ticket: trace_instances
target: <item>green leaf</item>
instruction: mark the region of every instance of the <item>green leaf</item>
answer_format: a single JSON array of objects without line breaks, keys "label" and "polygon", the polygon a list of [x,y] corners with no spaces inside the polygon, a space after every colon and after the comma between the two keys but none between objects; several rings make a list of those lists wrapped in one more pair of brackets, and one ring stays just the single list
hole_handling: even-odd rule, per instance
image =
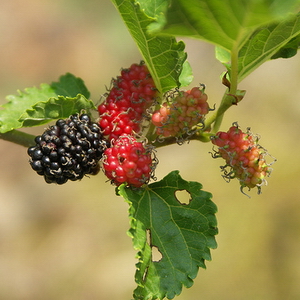
[{"label": "green leaf", "polygon": [[230,66],[231,56],[231,52],[219,46],[216,46],[215,49],[215,55],[218,60],[223,64],[228,67]]},{"label": "green leaf", "polygon": [[24,92],[18,90],[18,95],[10,95],[6,97],[8,102],[1,106],[0,115],[0,133],[4,133],[11,130],[20,128],[24,126],[35,126],[43,124],[57,118],[63,118],[68,117],[67,113],[71,111],[74,113],[78,112],[82,109],[89,109],[93,107],[92,102],[85,99],[90,95],[82,80],[69,73],[65,75],[60,77],[60,81],[50,84],[41,84],[39,88],[35,87],[30,88],[26,88]]},{"label": "green leaf", "polygon": [[238,77],[240,81],[252,72],[263,63],[273,58],[283,57],[285,50],[293,51],[286,54],[288,58],[296,53],[299,44],[300,26],[300,13],[288,19],[280,22],[278,22],[259,29],[252,35],[240,50],[238,54]]},{"label": "green leaf", "polygon": [[247,40],[250,35],[258,28],[275,21],[282,20],[287,17],[290,13],[295,13],[299,11],[299,0],[293,0],[284,1],[280,0],[213,0],[172,0],[169,8],[166,4],[170,1],[166,0],[159,7],[165,10],[165,18],[157,18],[157,22],[156,26],[152,25],[153,30],[160,30],[164,33],[171,34],[177,36],[187,36],[195,38],[202,39],[219,46],[229,51],[236,47],[240,48]]},{"label": "green leaf", "polygon": [[92,101],[86,99],[83,95],[79,94],[75,98],[68,97],[58,96],[58,98],[51,98],[44,102],[39,102],[33,105],[31,109],[27,109],[25,113],[20,117],[19,121],[23,123],[23,127],[27,127],[38,126],[49,122],[52,120],[62,118],[60,119],[64,119],[68,117],[73,114],[78,113],[82,110],[86,110],[93,109],[94,105]]},{"label": "green leaf", "polygon": [[150,33],[170,34],[176,36],[186,36],[204,40],[217,45],[216,56],[226,67],[230,77],[233,70],[234,81],[239,82],[261,65],[268,60],[280,57],[288,58],[296,54],[299,46],[299,11],[300,5],[299,0],[228,0],[162,0],[152,1],[140,0],[142,9],[155,20],[148,27]]},{"label": "green leaf", "polygon": [[[217,222],[214,214],[217,210],[216,206],[211,200],[211,194],[202,190],[202,185],[197,182],[189,182],[182,179],[177,171],[173,171],[160,181],[139,189],[131,189],[123,185],[119,187],[119,194],[123,196],[130,205],[129,212],[131,220],[131,226],[129,233],[133,240],[134,247],[138,252],[138,260],[135,278],[138,286],[134,292],[135,299],[156,299],[171,298],[181,293],[182,285],[189,287],[193,285],[193,280],[197,275],[199,267],[205,268],[205,260],[211,260],[210,248],[216,248],[217,244],[214,237],[217,233]],[[182,204],[177,197],[177,191],[185,191],[189,194],[190,200],[188,204]],[[159,251],[162,257],[158,262],[152,256],[155,248]]]},{"label": "green leaf", "polygon": [[194,77],[192,74],[192,70],[191,66],[188,61],[185,61],[183,65],[183,68],[179,78],[182,87],[187,87],[192,81]]},{"label": "green leaf", "polygon": [[271,59],[284,58],[290,58],[297,54],[300,44],[300,35],[297,36],[293,38],[276,53],[271,57]]},{"label": "green leaf", "polygon": [[53,82],[51,85],[57,95],[59,95],[67,97],[75,97],[79,94],[81,94],[87,98],[87,100],[90,96],[90,94],[85,85],[82,79],[76,77],[72,74],[68,73],[60,77],[59,82]]},{"label": "green leaf", "polygon": [[[141,10],[143,10],[146,15],[152,18],[157,19],[161,17],[159,16],[163,17],[170,3],[170,0],[157,0],[153,1],[145,0],[137,0],[136,2],[140,4]],[[152,25],[151,23],[150,27]]]},{"label": "green leaf", "polygon": [[[238,72],[238,81],[240,81],[265,62],[271,59],[282,58],[288,58],[294,56],[297,52],[300,42],[300,14],[298,14],[289,18],[289,19],[266,26],[258,29],[250,36],[248,40],[235,56],[237,56]],[[216,49],[216,57],[227,69],[230,74],[231,71],[231,52],[221,47],[217,46]]]},{"label": "green leaf", "polygon": [[[175,87],[182,86],[179,78],[183,68],[183,64],[186,59],[187,55],[184,51],[185,45],[182,41],[177,42],[174,37],[168,36],[157,36],[153,35],[148,32],[148,26],[153,23],[155,19],[146,15],[144,11],[141,10],[139,4],[132,0],[112,0],[112,1],[118,10],[129,31],[137,45],[150,72],[155,82],[157,89],[162,93],[166,92]],[[148,6],[147,13],[155,15],[157,10],[153,1],[147,1],[152,6]],[[185,85],[187,80],[185,79]]]},{"label": "green leaf", "polygon": [[56,95],[53,89],[47,84],[41,84],[39,89],[35,87],[31,88],[26,88],[24,92],[18,91],[18,95],[10,95],[6,97],[9,102],[1,106],[2,110],[0,110],[0,132],[3,133],[14,129],[21,128],[23,124],[19,119],[20,117],[26,110],[39,101],[47,101],[51,97],[55,97]]}]

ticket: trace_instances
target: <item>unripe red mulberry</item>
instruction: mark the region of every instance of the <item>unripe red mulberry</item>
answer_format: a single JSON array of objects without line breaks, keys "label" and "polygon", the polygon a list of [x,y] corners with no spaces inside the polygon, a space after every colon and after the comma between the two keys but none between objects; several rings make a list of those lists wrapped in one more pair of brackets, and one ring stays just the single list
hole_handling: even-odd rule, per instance
[{"label": "unripe red mulberry", "polygon": [[209,112],[209,106],[207,102],[207,96],[202,89],[198,87],[194,87],[189,91],[179,91],[175,98],[171,99],[170,103],[166,102],[162,105],[160,109],[153,113],[152,118],[152,123],[157,127],[156,131],[158,135],[165,137],[174,136],[179,136],[189,132],[193,126],[203,123],[205,115]]},{"label": "unripe red mulberry", "polygon": [[258,144],[258,137],[251,134],[249,128],[246,133],[242,132],[235,123],[227,132],[218,132],[212,139],[212,143],[218,147],[218,151],[215,152],[214,157],[221,157],[226,160],[226,165],[222,167],[224,178],[228,179],[237,178],[240,182],[242,190],[245,187],[250,188],[258,187],[259,194],[260,193],[262,185],[266,183],[266,177],[270,175],[271,171],[270,164],[267,163],[265,157],[268,154],[266,150]]}]

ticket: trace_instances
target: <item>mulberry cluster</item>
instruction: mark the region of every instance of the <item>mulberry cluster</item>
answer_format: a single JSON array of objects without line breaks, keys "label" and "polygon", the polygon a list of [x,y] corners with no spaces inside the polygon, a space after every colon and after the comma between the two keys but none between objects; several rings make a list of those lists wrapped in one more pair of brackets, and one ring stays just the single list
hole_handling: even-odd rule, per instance
[{"label": "mulberry cluster", "polygon": [[108,136],[109,140],[116,139],[123,134],[128,134],[139,133],[141,130],[141,123],[147,109],[153,104],[158,93],[153,80],[145,64],[141,63],[142,64],[132,64],[130,68],[121,70],[121,75],[112,81],[112,87],[107,95],[105,100],[102,104],[98,106],[98,110],[100,118],[99,123],[104,135]]},{"label": "mulberry cluster", "polygon": [[152,123],[157,127],[156,130],[157,134],[164,137],[175,136],[179,136],[189,132],[193,126],[203,123],[205,115],[209,112],[209,106],[207,102],[208,97],[203,90],[198,87],[194,87],[189,91],[185,92],[183,91],[179,91],[175,98],[170,101],[171,103],[166,102],[162,105],[160,109],[153,113],[152,118]]},{"label": "mulberry cluster", "polygon": [[261,187],[266,181],[266,177],[270,175],[271,171],[270,164],[267,164],[265,157],[267,153],[265,149],[258,144],[258,137],[251,134],[249,130],[245,133],[234,123],[227,132],[218,132],[215,137],[212,138],[212,143],[218,147],[218,151],[214,153],[214,157],[222,157],[226,162],[225,166],[221,167],[224,173],[224,177],[229,180],[236,177],[240,182],[241,186],[241,190],[245,187],[250,189],[258,186],[258,191],[260,194]]},{"label": "mulberry cluster", "polygon": [[104,151],[109,145],[108,141],[104,138],[98,124],[91,122],[90,117],[86,114],[79,115],[75,114],[64,120],[57,120],[56,124],[50,127],[41,135],[35,138],[36,145],[27,149],[30,157],[30,166],[40,175],[42,175],[47,183],[52,183],[63,184],[69,180],[74,181],[82,179],[85,174],[96,174],[99,170],[99,161],[102,157]]},{"label": "mulberry cluster", "polygon": [[138,141],[131,135],[123,134],[115,141],[111,147],[106,149],[103,156],[103,166],[106,176],[117,186],[123,183],[136,187],[139,187],[148,182],[154,168],[154,164],[151,155],[151,149],[143,143]]}]

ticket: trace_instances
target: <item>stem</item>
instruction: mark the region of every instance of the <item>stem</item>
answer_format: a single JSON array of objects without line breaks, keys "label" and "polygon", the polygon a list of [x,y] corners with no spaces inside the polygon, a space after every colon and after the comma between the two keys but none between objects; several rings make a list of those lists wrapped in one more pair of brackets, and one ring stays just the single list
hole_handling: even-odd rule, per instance
[{"label": "stem", "polygon": [[17,130],[12,130],[5,133],[0,133],[0,139],[1,139],[15,143],[23,146],[28,148],[29,147],[34,145],[35,144],[34,141],[35,136],[30,134],[25,133]]},{"label": "stem", "polygon": [[153,141],[156,137],[155,131],[155,127],[153,123],[150,120],[150,125],[148,131],[146,135],[146,139],[149,141]]},{"label": "stem", "polygon": [[212,123],[214,123],[213,127],[211,131],[212,133],[216,133],[219,129],[221,125],[223,118],[224,114],[232,105],[237,104],[237,100],[235,97],[236,93],[237,95],[238,77],[238,51],[237,47],[234,47],[231,52],[231,63],[230,82],[230,86],[229,90],[226,90],[224,94],[220,105],[217,111],[214,113],[206,120],[205,125],[204,131],[209,129]]},{"label": "stem", "polygon": [[235,95],[237,91],[238,79],[238,50],[236,46],[232,49],[231,54],[231,63],[230,82],[230,91],[229,89],[230,94]]},{"label": "stem", "polygon": [[162,140],[154,140],[151,144],[156,148],[158,148],[174,144],[178,144],[180,145],[184,143],[187,143],[193,140],[199,141],[202,142],[210,142],[211,138],[212,135],[213,137],[213,134],[208,132],[196,132],[192,135],[185,134],[180,137],[174,137],[174,136],[161,139]]},{"label": "stem", "polygon": [[[177,137],[173,137],[173,136],[171,137],[164,138],[160,141],[156,140],[155,141],[151,143],[155,148],[158,148],[174,144],[178,144],[179,140]],[[198,137],[194,136],[189,137],[188,141],[198,139]],[[183,140],[185,140],[184,138],[183,136]]]},{"label": "stem", "polygon": [[232,105],[236,104],[236,100],[234,96],[230,94],[228,94],[228,90],[226,90],[224,94],[220,105],[218,109],[206,119],[205,123],[205,127],[203,131],[209,130],[210,126],[214,123],[212,130],[209,132],[213,133],[216,133],[219,129],[223,119],[224,114]]}]

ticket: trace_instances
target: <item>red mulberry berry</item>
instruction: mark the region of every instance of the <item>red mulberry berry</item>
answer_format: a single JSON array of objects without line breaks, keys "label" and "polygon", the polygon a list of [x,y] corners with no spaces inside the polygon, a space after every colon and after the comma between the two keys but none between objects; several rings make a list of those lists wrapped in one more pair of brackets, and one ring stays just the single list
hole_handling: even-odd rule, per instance
[{"label": "red mulberry berry", "polygon": [[241,131],[235,123],[227,132],[218,132],[215,137],[212,138],[212,143],[218,147],[218,151],[214,155],[214,157],[221,157],[226,160],[226,165],[221,168],[224,174],[224,178],[229,179],[236,178],[240,181],[241,189],[245,187],[250,188],[258,187],[259,194],[260,193],[262,185],[266,183],[266,177],[270,175],[271,171],[270,164],[267,164],[265,157],[268,154],[266,150],[258,144],[258,137],[251,134],[249,130],[245,133]]},{"label": "red mulberry berry", "polygon": [[125,183],[132,186],[139,187],[148,182],[152,174],[154,166],[150,150],[142,142],[138,142],[133,136],[124,134],[114,141],[112,146],[106,149],[103,156],[103,168],[106,175],[114,184],[118,185]]},{"label": "red mulberry berry", "polygon": [[141,123],[146,111],[153,103],[157,95],[157,91],[153,80],[145,64],[141,63],[142,64],[132,64],[130,68],[121,70],[121,75],[114,79],[112,83],[113,85],[105,100],[98,108],[99,116],[100,116],[99,123],[104,135],[109,136],[109,140],[115,139],[124,133],[126,134],[139,133],[141,129]]},{"label": "red mulberry berry", "polygon": [[156,131],[158,135],[165,137],[174,136],[179,136],[186,133],[190,131],[192,127],[204,121],[204,116],[209,112],[209,106],[207,102],[207,95],[198,87],[194,87],[189,91],[185,92],[180,90],[177,96],[173,99],[171,99],[172,103],[165,102],[158,111],[154,112],[152,116],[152,123],[157,127]]}]

